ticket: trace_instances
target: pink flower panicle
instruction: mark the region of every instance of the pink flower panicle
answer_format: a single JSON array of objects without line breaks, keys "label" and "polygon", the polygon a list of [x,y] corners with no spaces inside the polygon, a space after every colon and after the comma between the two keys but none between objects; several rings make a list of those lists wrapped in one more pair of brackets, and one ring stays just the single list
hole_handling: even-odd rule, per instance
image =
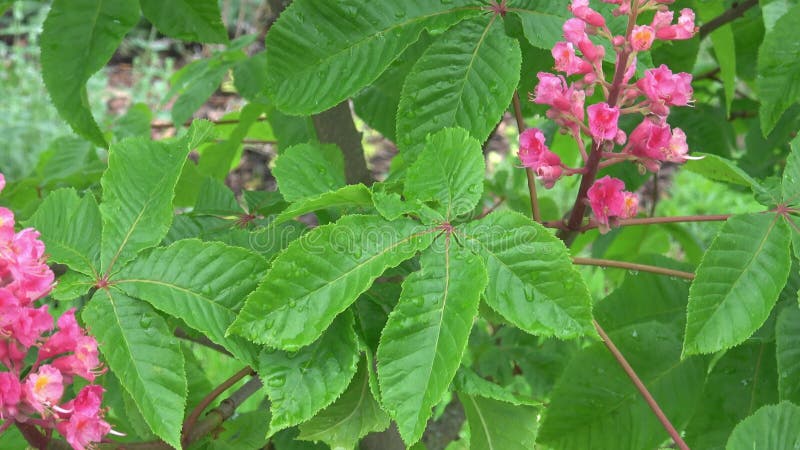
[{"label": "pink flower panicle", "polygon": [[[590,5],[590,0],[572,0],[568,8],[572,15],[562,26],[564,41],[556,43],[552,49],[556,74],[544,72],[537,73],[538,83],[530,98],[535,103],[548,106],[547,116],[578,141],[585,164],[589,159],[582,135],[592,138],[591,152],[601,152],[599,168],[626,161],[634,161],[643,170],[658,171],[664,162],[682,163],[691,158],[685,134],[680,128],[671,128],[667,121],[671,107],[693,106],[692,76],[687,73],[674,73],[665,65],[645,70],[637,81],[637,53],[649,50],[657,41],[689,39],[698,31],[692,9],[681,9],[677,20],[670,6],[675,0],[602,0],[603,3],[615,5],[614,16],[627,16],[631,25],[625,36],[613,35],[606,23],[606,19]],[[589,202],[597,221],[606,232],[617,219],[631,217],[637,213],[638,198],[635,194],[624,191],[624,182],[605,176],[597,181],[589,190]],[[589,175],[590,168],[571,168],[564,165],[558,156],[546,147],[541,131],[531,128],[520,136],[520,159],[524,167],[532,168],[547,189],[565,175],[581,174]],[[616,66],[613,78],[607,79],[603,67],[606,47],[598,43],[602,39],[609,40],[615,53]],[[619,128],[620,117],[627,114],[642,114],[643,120],[629,133]],[[640,12],[655,10],[654,18],[647,23],[637,23]],[[604,99],[586,106],[586,98],[592,96],[596,89],[602,90]]]},{"label": "pink flower panicle", "polygon": [[[76,322],[74,309],[67,310],[57,321],[58,329],[54,331],[54,322],[46,304],[35,308],[34,303],[49,294],[53,287],[54,275],[46,262],[45,247],[36,230],[29,228],[16,232],[13,212],[5,208],[0,208],[0,364],[5,367],[0,368],[0,420],[34,423],[38,426],[58,430],[74,449],[83,450],[98,442],[111,431],[110,425],[103,419],[104,411],[100,408],[103,389],[99,386],[91,384],[84,387],[73,400],[65,401],[64,394],[76,375],[91,382],[102,371],[98,355],[97,342]],[[32,366],[25,365],[31,349],[39,350]],[[0,192],[5,185],[5,178],[0,173]]]}]

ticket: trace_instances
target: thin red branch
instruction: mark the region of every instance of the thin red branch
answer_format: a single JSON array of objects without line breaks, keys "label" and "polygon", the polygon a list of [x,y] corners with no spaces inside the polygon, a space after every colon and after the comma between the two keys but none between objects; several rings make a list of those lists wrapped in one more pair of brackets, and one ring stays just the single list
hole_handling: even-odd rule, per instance
[{"label": "thin red branch", "polygon": [[[685,216],[663,217],[657,217],[622,219],[617,222],[618,227],[676,223],[704,222],[715,221],[725,221],[732,215],[724,214],[722,215],[707,215]],[[566,225],[562,222],[558,221],[543,222],[544,226],[551,228],[565,229]],[[583,232],[599,227],[595,221],[580,228],[579,231]]]},{"label": "thin red branch", "polygon": [[734,3],[731,9],[729,9],[720,15],[701,26],[698,33],[701,40],[717,29],[734,20],[744,15],[747,10],[757,5],[758,5],[758,0],[747,0],[740,3]]},{"label": "thin red branch", "polygon": [[[172,122],[152,122],[150,125],[151,129],[163,129],[176,128],[176,125]],[[214,124],[220,125],[231,124],[237,124],[241,121],[238,119],[224,119],[220,120],[209,120]],[[260,117],[255,120],[259,122],[263,121],[267,121],[269,117]],[[190,126],[194,118],[185,122],[182,126]]]},{"label": "thin red branch", "polygon": [[648,265],[614,260],[574,257],[572,262],[578,265],[583,265],[605,267],[610,267],[658,274],[691,280],[696,276],[693,273]]},{"label": "thin red branch", "polygon": [[[535,174],[531,168],[526,168],[527,181],[529,190],[532,215],[533,220],[537,222],[542,222],[536,189],[535,180]],[[518,130],[520,135],[525,131],[526,127],[521,108],[521,104],[518,91],[514,91],[512,101]]]}]

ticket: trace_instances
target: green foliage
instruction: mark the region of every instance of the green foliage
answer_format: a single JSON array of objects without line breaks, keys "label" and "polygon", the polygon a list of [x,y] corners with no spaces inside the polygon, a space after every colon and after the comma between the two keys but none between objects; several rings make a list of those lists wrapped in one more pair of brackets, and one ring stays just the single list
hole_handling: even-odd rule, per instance
[{"label": "green foliage", "polygon": [[766,448],[779,450],[796,448],[800,443],[800,407],[788,402],[783,402],[777,405],[765,406],[742,422],[735,428],[726,445],[726,450],[740,450],[756,448]]},{"label": "green foliage", "polygon": [[800,373],[800,310],[794,305],[789,305],[779,315],[775,329],[777,361],[779,399],[791,401],[796,404],[800,403],[800,387],[795,381]]},{"label": "green foliage", "polygon": [[763,135],[767,136],[773,129],[783,113],[794,103],[800,100],[800,64],[794,56],[800,52],[800,5],[796,5],[775,21],[774,28],[767,31],[759,51],[757,87],[762,100],[759,113]]},{"label": "green foliage", "polygon": [[[534,448],[536,438],[538,409],[524,405],[515,405],[485,397],[459,394],[459,398],[464,408],[470,428],[470,450],[521,450]],[[510,429],[516,430],[509,434]]]},{"label": "green foliage", "polygon": [[277,181],[281,193],[287,201],[292,202],[336,190],[342,187],[346,184],[344,172],[344,161],[340,149],[335,145],[311,144],[300,144],[284,150],[276,161],[273,173]]},{"label": "green foliage", "polygon": [[183,40],[216,43],[226,43],[228,39],[227,33],[221,20],[218,2],[214,0],[178,0],[164,3],[156,0],[139,0],[143,14],[149,20],[164,34]]}]

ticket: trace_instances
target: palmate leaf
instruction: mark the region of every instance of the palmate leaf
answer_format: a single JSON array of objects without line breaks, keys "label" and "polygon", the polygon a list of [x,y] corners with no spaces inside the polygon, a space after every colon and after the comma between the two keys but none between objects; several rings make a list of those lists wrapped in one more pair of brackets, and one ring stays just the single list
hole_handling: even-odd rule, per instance
[{"label": "palmate leaf", "polygon": [[790,305],[779,314],[775,330],[778,373],[778,389],[780,399],[792,401],[796,404],[800,404],[800,385],[797,381],[800,377],[800,309],[795,305]]},{"label": "palmate leaf", "polygon": [[63,264],[96,280],[100,271],[100,252],[101,218],[97,203],[91,194],[86,194],[81,199],[73,189],[60,189],[47,196],[27,224],[39,231],[49,254],[49,261]]},{"label": "palmate leaf", "polygon": [[376,79],[408,46],[416,41],[424,29],[442,30],[467,17],[481,13],[480,7],[472,0],[455,0],[444,2],[434,2],[427,0],[388,1],[356,0],[321,2],[314,0],[301,0],[293,2],[281,15],[267,35],[266,45],[269,49],[267,71],[271,97],[279,109],[292,114],[310,114],[326,110],[353,95]]},{"label": "palmate leaf", "polygon": [[568,8],[569,0],[517,0],[521,4],[515,5],[515,12],[521,19],[524,35],[533,46],[550,51],[556,42],[563,40],[563,34],[562,27],[564,23],[570,16]]},{"label": "palmate leaf", "polygon": [[314,343],[293,353],[277,350],[265,350],[259,358],[258,368],[271,402],[270,410],[272,415],[269,434],[273,434],[281,429],[301,423],[313,417],[316,413],[330,404],[345,390],[356,372],[359,356],[358,345],[353,327],[353,315],[348,312],[338,316],[326,332]]},{"label": "palmate leaf", "polygon": [[790,255],[790,232],[785,222],[775,215],[761,214],[732,216],[721,229],[704,256],[690,290],[684,349],[684,355],[716,352],[741,343],[761,326],[767,318],[788,278],[791,260]]},{"label": "palmate leaf", "polygon": [[168,36],[183,40],[210,43],[224,43],[228,42],[228,36],[220,14],[219,5],[216,0],[171,0],[167,2],[156,0],[139,0],[143,15],[155,25],[158,30]]},{"label": "palmate leaf", "polygon": [[516,212],[506,211],[493,213],[482,219],[457,228],[457,235],[467,246],[484,259],[489,275],[489,283],[486,290],[486,303],[509,321],[523,330],[538,335],[571,338],[583,335],[596,335],[592,324],[591,301],[588,290],[580,275],[573,267],[569,254],[563,243],[551,234],[545,228]]},{"label": "palmate leaf", "polygon": [[389,426],[390,422],[388,415],[383,411],[370,392],[368,374],[366,367],[366,360],[363,360],[348,389],[332,404],[317,414],[309,421],[299,426],[300,433],[296,439],[316,442],[320,441],[326,443],[333,449],[354,449],[360,439],[368,433],[383,431]]},{"label": "palmate leaf", "polygon": [[424,142],[427,135],[445,127],[463,127],[480,142],[484,142],[501,118],[519,81],[522,56],[518,41],[505,35],[502,20],[496,16],[471,19],[454,26],[432,44],[419,59],[407,77],[404,84],[397,114],[397,141],[404,152],[416,153]]},{"label": "palmate leaf", "polygon": [[278,215],[270,225],[278,225],[302,215],[322,209],[337,208],[368,208],[373,206],[371,190],[362,184],[355,185],[348,185],[334,191],[324,193],[314,196],[301,199],[291,205]]},{"label": "palmate leaf", "polygon": [[794,103],[800,99],[800,61],[796,56],[800,51],[800,4],[793,7],[776,22],[774,28],[767,32],[758,53],[758,75],[756,81],[761,101],[759,111],[762,132],[765,137],[771,132],[785,111]]},{"label": "palmate leaf", "polygon": [[225,332],[236,317],[247,295],[257,287],[258,281],[266,270],[267,265],[263,258],[239,247],[231,247],[221,243],[190,239],[178,241],[168,247],[153,249],[142,254],[112,277],[112,281],[118,289],[133,297],[145,300],[158,310],[181,319],[189,326],[201,332],[212,341],[225,347],[237,357],[249,364],[254,364],[258,353],[254,345],[237,336],[225,337]]},{"label": "palmate leaf", "polygon": [[139,8],[137,0],[54,0],[43,26],[41,38],[41,59],[43,80],[58,112],[76,133],[88,139],[98,146],[107,147],[107,142],[90,112],[86,84],[90,77],[107,63],[125,35],[139,21]]},{"label": "palmate leaf", "polygon": [[789,402],[781,402],[780,404],[765,406],[743,421],[735,428],[726,445],[726,450],[745,450],[758,449],[781,450],[792,450],[800,447],[800,407]]},{"label": "palmate leaf", "polygon": [[239,334],[258,343],[293,351],[316,340],[335,318],[351,304],[388,268],[414,256],[418,251],[427,247],[433,239],[433,233],[410,219],[389,222],[374,216],[345,216],[336,223],[319,227],[295,241],[277,257],[258,289],[251,294],[229,332]]},{"label": "palmate leaf", "polygon": [[407,201],[435,202],[433,207],[444,216],[448,222],[468,213],[472,212],[482,195],[485,166],[480,144],[477,140],[471,137],[465,129],[450,128],[429,136],[424,149],[415,163],[408,169],[404,192]]},{"label": "palmate leaf", "polygon": [[101,270],[107,274],[117,265],[121,265],[130,260],[141,250],[157,244],[165,237],[173,218],[172,201],[176,185],[189,150],[186,140],[159,142],[141,138],[131,138],[112,146],[109,155],[108,167],[101,180],[104,198],[100,207],[103,223],[101,246]]},{"label": "palmate leaf", "polygon": [[410,446],[419,440],[431,414],[431,408],[440,401],[459,367],[478,306],[480,296],[487,282],[486,270],[480,258],[457,245],[452,236],[442,237],[423,253],[420,261],[421,269],[406,278],[398,305],[390,315],[377,350],[378,375],[383,406],[397,423],[399,431],[405,443]]},{"label": "palmate leaf", "polygon": [[290,202],[336,190],[345,186],[344,161],[341,151],[336,145],[330,144],[307,143],[293,146],[284,150],[276,160],[273,172],[278,184],[279,190],[285,199]]},{"label": "palmate leaf", "polygon": [[539,412],[537,408],[525,405],[516,405],[484,397],[459,393],[458,397],[463,405],[470,428],[470,450],[526,450],[535,448],[535,444],[538,422],[537,417]]},{"label": "palmate leaf", "polygon": [[82,318],[97,340],[100,349],[112,371],[135,402],[143,417],[154,433],[175,448],[181,448],[180,435],[187,394],[187,384],[184,369],[184,359],[177,341],[170,332],[164,320],[145,303],[124,294],[115,289],[103,289],[98,291],[82,312]]}]

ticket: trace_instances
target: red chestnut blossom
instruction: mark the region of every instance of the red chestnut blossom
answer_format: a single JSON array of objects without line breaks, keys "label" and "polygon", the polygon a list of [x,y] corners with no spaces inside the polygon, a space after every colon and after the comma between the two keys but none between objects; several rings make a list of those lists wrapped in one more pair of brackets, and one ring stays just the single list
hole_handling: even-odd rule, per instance
[{"label": "red chestnut blossom", "polygon": [[573,44],[568,42],[557,42],[551,52],[551,53],[555,61],[555,69],[564,72],[568,75],[590,73],[592,69],[591,65],[580,57],[576,56]]},{"label": "red chestnut blossom", "polygon": [[663,117],[669,114],[669,106],[684,106],[689,105],[692,101],[691,97],[693,93],[691,85],[692,75],[687,73],[683,73],[674,74],[667,66],[663,64],[657,68],[646,70],[643,78],[638,81],[637,85],[648,99],[650,102],[650,108],[653,113]]},{"label": "red chestnut blossom", "polygon": [[625,186],[623,181],[609,176],[606,176],[597,180],[589,190],[587,194],[590,206],[599,225],[599,230],[603,233],[607,232],[610,228],[610,222],[616,219],[622,219],[631,217],[636,215],[638,211],[638,195],[623,190]]},{"label": "red chestnut blossom", "polygon": [[569,8],[573,15],[590,25],[597,27],[605,27],[605,18],[596,11],[589,7],[589,0],[573,0]]},{"label": "red chestnut blossom", "polygon": [[71,406],[72,413],[67,421],[58,423],[58,431],[66,437],[67,442],[76,450],[84,450],[94,442],[98,442],[111,431],[111,426],[103,419],[101,406],[103,390],[99,385],[90,385],[83,388],[73,401],[64,406]]},{"label": "red chestnut blossom", "polygon": [[615,140],[618,130],[618,121],[620,113],[619,108],[615,107],[611,107],[606,103],[599,103],[589,106],[587,109],[590,131],[593,138],[599,140]]},{"label": "red chestnut blossom", "polygon": [[676,25],[671,25],[674,15],[673,11],[658,11],[655,16],[651,26],[656,30],[656,38],[664,40],[679,40],[690,39],[696,33],[697,29],[695,25],[695,14],[691,9],[685,8],[680,11],[680,16]]},{"label": "red chestnut blossom", "polygon": [[15,417],[18,411],[18,404],[20,403],[22,395],[22,387],[18,379],[14,374],[7,372],[0,372],[0,419],[9,419]]},{"label": "red chestnut blossom", "polygon": [[92,337],[88,336],[81,336],[76,340],[72,354],[55,359],[52,364],[60,370],[66,378],[75,375],[79,376],[89,381],[94,381],[96,374],[95,372],[100,365],[96,340]]},{"label": "red chestnut blossom", "polygon": [[569,18],[562,27],[565,40],[577,46],[581,42],[588,39],[586,32],[586,23],[578,18]]},{"label": "red chestnut blossom", "polygon": [[60,371],[51,365],[42,365],[36,373],[29,374],[24,386],[24,391],[27,402],[30,405],[40,413],[53,406],[59,403],[64,392],[64,387],[62,375]]},{"label": "red chestnut blossom", "polygon": [[638,157],[640,162],[649,170],[653,172],[659,170],[661,161],[682,163],[689,159],[696,159],[687,155],[688,147],[685,134],[680,128],[670,129],[669,125],[662,120],[656,122],[649,119],[644,119],[631,134],[629,152]]},{"label": "red chestnut blossom", "polygon": [[520,144],[519,157],[523,166],[531,168],[541,180],[543,184],[547,189],[552,188],[554,184],[563,174],[562,163],[559,156],[548,149],[545,143],[545,139],[543,133],[535,127],[524,131],[520,136]]},{"label": "red chestnut blossom", "polygon": [[650,26],[642,25],[640,26],[635,26],[632,31],[630,41],[632,49],[636,51],[644,51],[650,48],[655,38],[655,30]]}]

